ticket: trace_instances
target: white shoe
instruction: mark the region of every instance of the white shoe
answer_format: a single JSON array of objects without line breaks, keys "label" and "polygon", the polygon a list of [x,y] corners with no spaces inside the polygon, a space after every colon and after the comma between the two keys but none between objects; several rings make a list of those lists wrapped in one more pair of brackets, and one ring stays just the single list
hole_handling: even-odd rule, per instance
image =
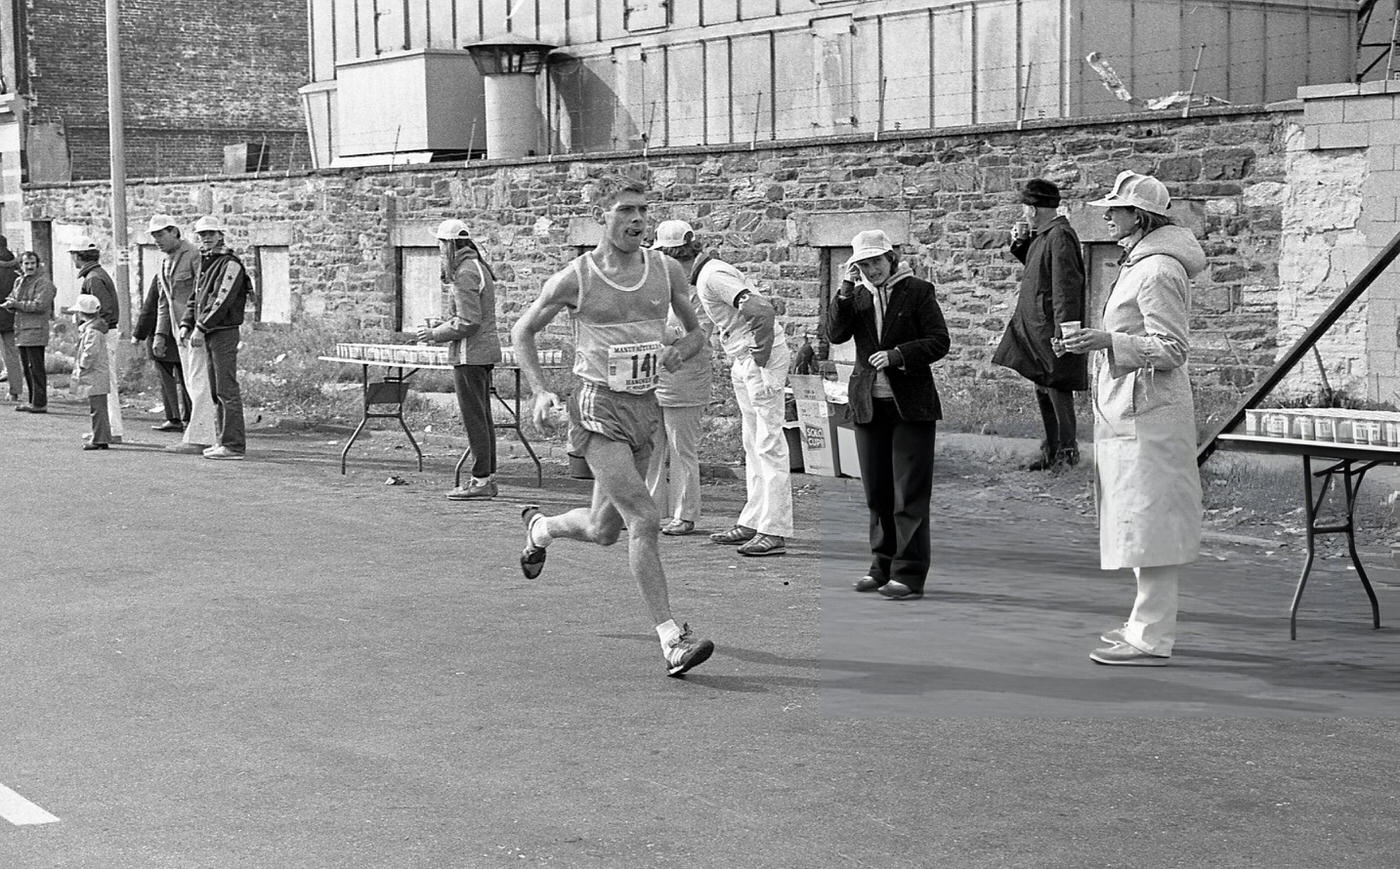
[{"label": "white shoe", "polygon": [[1125,622],[1118,628],[1106,631],[1100,635],[1100,640],[1109,646],[1127,643],[1125,633],[1128,624]]},{"label": "white shoe", "polygon": [[203,453],[204,458],[214,460],[243,460],[245,457],[243,453],[235,452],[222,445],[217,445],[205,450]]}]

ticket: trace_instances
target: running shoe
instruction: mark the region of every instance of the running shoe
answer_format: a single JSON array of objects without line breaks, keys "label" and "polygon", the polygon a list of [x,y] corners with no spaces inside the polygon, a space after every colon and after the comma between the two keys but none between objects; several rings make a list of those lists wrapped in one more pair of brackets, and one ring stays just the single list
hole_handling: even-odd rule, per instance
[{"label": "running shoe", "polygon": [[714,644],[708,640],[701,640],[694,637],[688,624],[683,624],[681,633],[665,647],[664,652],[668,667],[668,676],[678,677],[702,663],[710,657],[714,650]]},{"label": "running shoe", "polygon": [[536,579],[542,572],[547,553],[545,548],[534,545],[531,535],[531,527],[533,522],[543,518],[538,505],[527,505],[522,512],[522,518],[526,531],[526,543],[520,558],[520,564],[523,575],[528,579]]}]

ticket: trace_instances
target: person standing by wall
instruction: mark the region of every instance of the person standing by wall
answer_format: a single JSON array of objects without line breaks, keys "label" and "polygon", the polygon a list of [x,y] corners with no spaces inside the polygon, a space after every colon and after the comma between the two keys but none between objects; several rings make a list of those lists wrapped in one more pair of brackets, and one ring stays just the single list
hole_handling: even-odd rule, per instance
[{"label": "person standing by wall", "polygon": [[473,459],[471,478],[466,485],[454,488],[445,495],[449,500],[474,500],[495,498],[499,491],[494,477],[496,470],[496,438],[490,404],[493,369],[502,359],[496,324],[495,275],[489,264],[485,263],[464,222],[455,218],[441,222],[436,232],[442,259],[441,277],[449,289],[443,323],[421,324],[416,331],[420,342],[449,343],[448,361],[453,365],[454,390]]},{"label": "person standing by wall", "polygon": [[237,348],[251,282],[242,263],[225,244],[225,226],[216,217],[206,215],[197,221],[194,228],[199,241],[200,269],[192,302],[186,309],[180,328],[180,340],[196,348],[201,347],[206,351],[211,388],[216,405],[215,428],[216,443],[202,453],[207,460],[242,460],[246,452],[246,440],[241,393],[237,378]]},{"label": "person standing by wall", "polygon": [[[193,300],[200,262],[199,251],[188,241],[183,239],[175,220],[167,214],[155,214],[148,221],[148,232],[165,255],[158,278],[160,282],[160,295],[158,300],[156,334],[168,333],[175,336]],[[185,387],[189,396],[189,414],[181,442],[165,446],[167,453],[201,454],[214,444],[216,408],[210,386],[208,356],[205,351],[177,338],[174,342]]]},{"label": "person standing by wall", "polygon": [[747,489],[747,500],[733,527],[709,536],[716,543],[739,546],[739,554],[750,557],[784,554],[793,529],[791,481],[787,442],[782,428],[784,416],[784,387],[791,357],[785,336],[771,303],[758,292],[737,268],[705,252],[688,222],[668,219],[657,226],[656,249],[678,260],[693,285],[702,310],[718,331],[731,364],[731,381],[741,418]]},{"label": "person standing by wall", "polygon": [[1010,252],[1025,265],[1016,309],[992,358],[993,363],[1013,369],[1032,382],[1045,433],[1040,456],[1026,467],[1031,471],[1076,465],[1079,460],[1074,392],[1088,389],[1087,362],[1083,355],[1057,353],[1062,324],[1082,325],[1085,312],[1085,270],[1079,238],[1065,217],[1057,213],[1062,198],[1058,187],[1048,180],[1032,179],[1020,191],[1024,219],[1014,226]]},{"label": "person standing by wall", "polygon": [[[698,449],[704,413],[710,401],[713,367],[705,319],[697,317],[707,337],[699,350],[674,371],[661,369],[655,394],[662,411],[662,424],[653,448],[646,478],[647,486],[663,516],[662,535],[682,536],[692,534],[702,508]],[[685,336],[685,328],[672,310],[667,317],[665,343],[669,344]],[[691,292],[690,302],[693,309],[699,309],[696,294]]]},{"label": "person standing by wall", "polygon": [[950,345],[949,333],[932,284],[915,277],[882,230],[866,230],[854,236],[847,273],[827,311],[827,333],[832,344],[855,339],[857,357],[848,388],[863,486],[869,513],[872,560],[869,572],[854,584],[857,592],[877,591],[893,600],[921,599],[931,563],[930,515],[936,426],[942,412],[930,365],[947,355]]},{"label": "person standing by wall", "polygon": [[1108,195],[1089,204],[1106,208],[1105,219],[1125,253],[1122,267],[1106,302],[1100,329],[1080,330],[1064,337],[1066,351],[1077,354],[1094,353],[1095,469],[1102,570],[1134,569],[1138,593],[1126,623],[1101,635],[1105,645],[1089,654],[1092,661],[1107,665],[1160,665],[1168,662],[1176,638],[1180,568],[1198,558],[1202,523],[1202,495],[1197,463],[1195,414],[1187,361],[1190,349],[1190,279],[1206,267],[1205,253],[1189,229],[1174,225],[1168,215],[1170,195],[1158,179],[1124,170]]},{"label": "person standing by wall", "polygon": [[[17,402],[20,398],[24,383],[23,368],[15,338],[14,312],[0,305],[0,359],[4,365],[4,379],[8,388],[8,397],[11,402]],[[19,278],[19,262],[9,248],[6,237],[0,234],[0,303],[8,298]]]},{"label": "person standing by wall", "polygon": [[134,346],[145,341],[151,359],[155,364],[160,385],[165,421],[151,427],[155,430],[167,432],[183,432],[190,419],[190,397],[184,383],[183,372],[177,348],[178,344],[173,334],[158,331],[161,290],[159,276],[154,276],[145,295],[131,341]]},{"label": "person standing by wall", "polygon": [[[120,311],[116,286],[110,275],[100,264],[100,254],[96,243],[84,237],[72,250],[71,254],[81,282],[80,294],[96,296],[100,305],[99,315],[105,321],[109,334],[118,330],[120,322]],[[118,341],[108,341],[104,333],[102,345],[108,356],[108,389],[104,394],[108,404],[108,422],[112,442],[121,443],[124,435],[124,428],[117,380],[120,369],[117,357]]]},{"label": "person standing by wall", "polygon": [[46,413],[48,396],[45,352],[50,336],[50,323],[53,317],[56,288],[43,271],[38,255],[31,251],[20,255],[20,277],[9,297],[0,304],[15,314],[15,340],[21,359],[21,366],[28,393],[28,402],[14,407],[17,411],[33,413]]},{"label": "person standing by wall", "polygon": [[78,325],[78,339],[70,388],[74,397],[88,402],[91,422],[91,434],[83,450],[107,450],[112,440],[112,432],[109,424],[107,394],[112,384],[110,357],[106,346],[109,328],[98,298],[91,294],[80,294],[74,304],[66,311],[73,314]]}]

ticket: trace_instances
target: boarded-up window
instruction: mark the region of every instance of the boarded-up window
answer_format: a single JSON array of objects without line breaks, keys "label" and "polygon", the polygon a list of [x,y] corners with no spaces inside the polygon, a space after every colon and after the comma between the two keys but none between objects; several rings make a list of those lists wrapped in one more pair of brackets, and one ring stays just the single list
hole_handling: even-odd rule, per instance
[{"label": "boarded-up window", "polygon": [[439,250],[435,247],[400,247],[398,251],[398,285],[395,330],[409,332],[413,331],[428,318],[441,316],[441,300],[442,288]]},{"label": "boarded-up window", "polygon": [[624,21],[624,26],[630,31],[664,28],[668,25],[668,13],[669,3],[665,0],[625,0]]},{"label": "boarded-up window", "polygon": [[289,275],[289,249],[285,246],[260,246],[255,249],[257,321],[268,323],[291,323],[292,299]]}]

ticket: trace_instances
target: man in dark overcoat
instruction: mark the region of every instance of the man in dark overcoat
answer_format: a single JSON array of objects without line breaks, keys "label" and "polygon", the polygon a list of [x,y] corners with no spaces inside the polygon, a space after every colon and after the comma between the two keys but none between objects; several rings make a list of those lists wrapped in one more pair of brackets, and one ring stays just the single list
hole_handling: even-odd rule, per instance
[{"label": "man in dark overcoat", "polygon": [[1073,392],[1088,389],[1086,355],[1057,353],[1064,323],[1071,328],[1084,325],[1086,284],[1081,242],[1065,216],[1059,215],[1060,191],[1053,182],[1034,178],[1019,191],[1025,219],[1014,230],[1009,252],[1024,264],[1017,305],[993,358],[994,363],[1013,369],[1032,382],[1046,434],[1039,457],[1026,467],[1035,471],[1077,464],[1079,457]]}]

